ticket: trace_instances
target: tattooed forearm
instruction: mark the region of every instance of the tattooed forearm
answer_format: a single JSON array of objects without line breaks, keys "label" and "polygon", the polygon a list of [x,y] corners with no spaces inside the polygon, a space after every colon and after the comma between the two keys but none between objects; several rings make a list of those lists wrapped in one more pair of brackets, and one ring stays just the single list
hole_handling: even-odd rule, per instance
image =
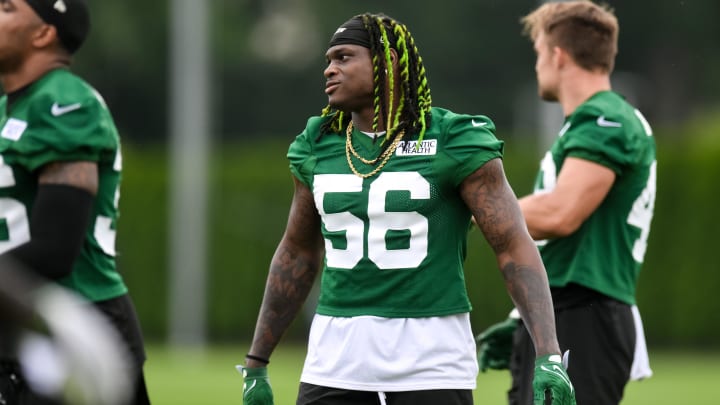
[{"label": "tattooed forearm", "polygon": [[322,237],[320,231],[320,219],[310,190],[303,184],[296,181],[296,186],[286,231],[272,259],[266,284],[265,291],[250,351],[255,356],[269,358],[277,344],[300,310],[310,291],[321,266],[323,251]]},{"label": "tattooed forearm", "polygon": [[496,159],[488,162],[465,180],[461,186],[461,194],[489,244],[493,248],[509,294],[517,307],[535,343],[537,354],[559,353],[556,337],[553,308],[546,273],[537,249],[529,234],[516,198],[505,177],[501,161]]},{"label": "tattooed forearm", "polygon": [[258,319],[251,353],[261,357],[268,358],[283,335],[300,310],[312,287],[320,266],[319,261],[314,258],[304,258],[281,244],[276,252],[271,265],[266,285],[265,292]]},{"label": "tattooed forearm", "polygon": [[528,265],[518,265],[513,260],[504,265],[501,269],[508,292],[519,311],[526,327],[534,342],[537,354],[541,355],[560,352],[557,344],[553,308],[546,275],[544,269]]}]

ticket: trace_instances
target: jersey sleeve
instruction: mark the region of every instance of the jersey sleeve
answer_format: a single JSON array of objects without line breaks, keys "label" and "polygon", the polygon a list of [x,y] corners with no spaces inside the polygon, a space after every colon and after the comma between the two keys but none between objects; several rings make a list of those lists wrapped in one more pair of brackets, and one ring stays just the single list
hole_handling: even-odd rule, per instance
[{"label": "jersey sleeve", "polygon": [[108,113],[105,106],[92,92],[88,91],[86,95],[80,98],[76,97],[60,100],[47,96],[39,96],[28,110],[28,126],[17,145],[19,153],[16,157],[18,163],[32,171],[51,162],[60,161],[100,161],[106,154],[114,154],[119,142],[114,128],[110,127],[111,120],[107,117]]},{"label": "jersey sleeve", "polygon": [[597,110],[592,109],[575,112],[571,120],[571,128],[563,135],[563,142],[567,157],[574,157],[594,162],[609,168],[617,174],[621,173],[623,167],[628,164],[628,157],[632,155],[629,149],[632,145],[628,141],[626,134],[629,129],[625,127],[630,124],[623,121],[620,117],[604,114]]},{"label": "jersey sleeve", "polygon": [[495,125],[487,116],[478,115],[450,114],[444,117],[446,124],[445,128],[446,136],[444,151],[452,160],[456,162],[453,177],[454,182],[457,186],[468,176],[490,160],[503,157],[504,142],[495,137]]},{"label": "jersey sleeve", "polygon": [[312,152],[313,143],[319,132],[322,118],[318,117],[311,117],[308,121],[306,127],[301,134],[296,137],[294,141],[290,144],[287,155],[290,163],[290,170],[301,182],[309,186],[310,185],[316,158]]}]

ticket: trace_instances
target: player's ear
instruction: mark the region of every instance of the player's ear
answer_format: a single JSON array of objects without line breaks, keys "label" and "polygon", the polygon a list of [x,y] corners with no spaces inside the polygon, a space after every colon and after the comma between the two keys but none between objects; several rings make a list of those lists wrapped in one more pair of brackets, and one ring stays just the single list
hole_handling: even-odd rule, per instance
[{"label": "player's ear", "polygon": [[564,49],[557,46],[551,47],[553,65],[557,68],[561,69],[569,63],[573,62],[573,60],[569,53]]},{"label": "player's ear", "polygon": [[49,46],[55,42],[59,41],[56,27],[52,25],[48,24],[43,24],[38,27],[33,36],[32,41],[33,45],[37,48],[44,48]]},{"label": "player's ear", "polygon": [[397,51],[394,48],[390,48],[390,57],[393,70],[394,72],[397,68],[398,62],[398,55]]}]

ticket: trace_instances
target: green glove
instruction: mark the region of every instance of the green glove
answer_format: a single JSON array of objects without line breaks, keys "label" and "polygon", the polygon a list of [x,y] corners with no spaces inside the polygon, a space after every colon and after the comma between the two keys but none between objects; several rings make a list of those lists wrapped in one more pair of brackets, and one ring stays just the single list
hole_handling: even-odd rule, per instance
[{"label": "green glove", "polygon": [[268,376],[267,367],[249,368],[241,366],[235,367],[241,372],[244,378],[243,393],[243,405],[274,405],[274,399]]},{"label": "green glove", "polygon": [[518,325],[518,318],[510,317],[502,322],[492,325],[475,338],[478,345],[478,360],[479,366],[482,372],[486,372],[487,369],[495,369],[497,370],[508,369],[513,345],[513,334]]},{"label": "green glove", "polygon": [[[566,368],[561,361],[561,356],[556,354],[543,356],[536,359],[535,364],[533,383],[534,399],[534,405],[543,405],[547,404],[558,405],[575,405],[576,402],[574,389],[567,373]],[[545,402],[547,398],[550,402]]]}]

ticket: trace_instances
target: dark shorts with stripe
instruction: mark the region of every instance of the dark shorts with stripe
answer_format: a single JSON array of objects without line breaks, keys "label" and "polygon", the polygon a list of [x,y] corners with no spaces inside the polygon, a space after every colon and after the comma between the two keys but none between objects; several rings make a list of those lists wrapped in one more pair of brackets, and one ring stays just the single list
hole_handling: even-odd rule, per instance
[{"label": "dark shorts with stripe", "polygon": [[348,390],[314,385],[301,382],[296,405],[381,405],[380,395],[384,395],[385,404],[390,405],[473,405],[472,390],[432,390],[397,392],[385,392],[381,394],[377,392]]}]

